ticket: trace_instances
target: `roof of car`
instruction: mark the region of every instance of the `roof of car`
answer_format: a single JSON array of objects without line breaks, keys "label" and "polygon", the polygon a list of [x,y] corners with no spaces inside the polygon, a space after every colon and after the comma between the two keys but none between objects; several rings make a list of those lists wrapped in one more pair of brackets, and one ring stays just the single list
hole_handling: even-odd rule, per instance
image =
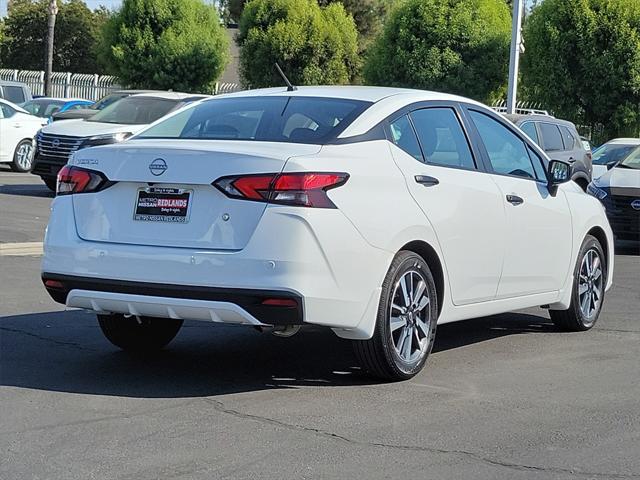
[{"label": "roof of car", "polygon": [[22,82],[13,81],[7,80],[0,80],[0,85],[9,86],[13,86],[28,87],[28,85]]},{"label": "roof of car", "polygon": [[388,97],[402,95],[409,101],[427,101],[431,100],[446,101],[462,101],[470,103],[478,103],[466,98],[443,93],[421,90],[401,88],[362,86],[301,86],[293,91],[288,91],[286,87],[280,87],[241,91],[228,94],[218,95],[214,98],[226,98],[256,96],[288,96],[337,98],[372,102],[375,103]]},{"label": "roof of car", "polygon": [[569,126],[575,126],[572,122],[565,120],[559,119],[550,115],[532,114],[503,114],[504,117],[508,119],[515,124],[524,123],[524,121],[539,121]]},{"label": "roof of car", "polygon": [[640,138],[616,138],[618,139],[613,139],[607,142],[607,144],[621,144],[636,145],[640,145]]},{"label": "roof of car", "polygon": [[7,100],[2,98],[0,98],[0,103],[3,103],[16,110],[22,113],[26,113],[28,114],[30,113],[23,108],[18,105]]},{"label": "roof of car", "polygon": [[[147,93],[134,94],[130,96],[151,98],[162,99],[177,100],[177,101],[193,97],[199,95],[177,92],[167,92],[160,91],[151,93],[147,92]],[[203,99],[206,96],[202,95]]]},{"label": "roof of car", "polygon": [[87,102],[94,103],[93,101],[85,99],[79,98],[70,98],[48,97],[39,97],[31,100],[29,100],[34,102],[45,101],[51,101],[72,102]]}]

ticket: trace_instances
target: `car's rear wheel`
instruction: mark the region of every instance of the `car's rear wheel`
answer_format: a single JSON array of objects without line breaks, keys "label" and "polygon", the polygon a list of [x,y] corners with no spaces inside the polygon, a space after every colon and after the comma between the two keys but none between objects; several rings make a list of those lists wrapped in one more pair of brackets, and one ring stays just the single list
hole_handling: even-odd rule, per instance
[{"label": "car's rear wheel", "polygon": [[126,351],[133,352],[149,352],[159,350],[168,344],[177,334],[183,324],[183,320],[147,317],[128,316],[115,314],[111,315],[98,315],[98,321],[101,329],[107,339],[116,346]]},{"label": "car's rear wheel", "polygon": [[17,146],[14,152],[13,162],[10,164],[11,170],[18,172],[27,172],[31,170],[33,159],[33,145],[31,140],[22,140]]},{"label": "car's rear wheel", "polygon": [[588,235],[585,239],[579,253],[574,273],[574,280],[572,288],[572,298],[570,306],[567,310],[549,310],[550,317],[556,326],[566,331],[583,331],[588,330],[594,326],[600,314],[604,299],[606,280],[606,261],[602,246],[595,237]]},{"label": "car's rear wheel", "polygon": [[405,380],[411,378],[421,370],[426,362],[434,343],[438,311],[436,289],[431,270],[423,258],[413,252],[401,251],[394,259],[384,280],[374,334],[370,340],[354,341],[354,350],[363,368],[374,376],[394,380]]}]

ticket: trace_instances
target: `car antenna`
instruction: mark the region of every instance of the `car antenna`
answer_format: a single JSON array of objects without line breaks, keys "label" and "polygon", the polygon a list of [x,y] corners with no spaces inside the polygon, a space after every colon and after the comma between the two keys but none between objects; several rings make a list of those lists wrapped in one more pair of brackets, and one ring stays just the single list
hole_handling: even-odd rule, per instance
[{"label": "car antenna", "polygon": [[277,62],[275,64],[277,71],[287,86],[287,91],[296,91],[297,89],[290,81],[285,74]]}]

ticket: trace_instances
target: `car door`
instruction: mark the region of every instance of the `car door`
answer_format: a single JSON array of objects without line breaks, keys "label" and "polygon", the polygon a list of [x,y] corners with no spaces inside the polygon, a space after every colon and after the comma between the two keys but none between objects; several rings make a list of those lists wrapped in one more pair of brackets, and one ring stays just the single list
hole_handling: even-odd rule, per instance
[{"label": "car door", "polygon": [[428,219],[435,231],[443,254],[454,304],[463,305],[495,299],[501,272],[505,242],[505,217],[499,189],[489,176],[478,169],[473,151],[460,121],[461,109],[455,104],[444,104],[406,111],[389,121],[388,134],[392,144],[393,157],[405,176],[409,191]]},{"label": "car door", "polygon": [[4,162],[9,162],[13,160],[14,152],[18,142],[21,140],[20,135],[21,133],[20,124],[15,122],[16,110],[3,103],[0,103],[0,140],[0,160]]},{"label": "car door", "polygon": [[485,162],[491,171],[491,177],[501,191],[507,226],[505,258],[497,298],[508,298],[557,291],[562,287],[569,269],[572,245],[572,224],[567,199],[561,190],[552,196],[547,188],[546,165],[533,147],[508,124],[489,112],[469,107],[468,111],[469,117],[482,144]]}]

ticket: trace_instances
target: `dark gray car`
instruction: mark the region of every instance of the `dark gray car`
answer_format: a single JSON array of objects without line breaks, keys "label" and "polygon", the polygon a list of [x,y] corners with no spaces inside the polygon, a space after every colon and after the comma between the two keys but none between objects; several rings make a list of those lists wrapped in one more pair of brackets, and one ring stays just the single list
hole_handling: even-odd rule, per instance
[{"label": "dark gray car", "polygon": [[551,159],[561,160],[572,164],[572,178],[585,191],[592,177],[592,158],[591,151],[586,149],[574,124],[568,121],[562,120],[549,115],[531,114],[504,114],[507,118],[519,127],[547,153]]}]

